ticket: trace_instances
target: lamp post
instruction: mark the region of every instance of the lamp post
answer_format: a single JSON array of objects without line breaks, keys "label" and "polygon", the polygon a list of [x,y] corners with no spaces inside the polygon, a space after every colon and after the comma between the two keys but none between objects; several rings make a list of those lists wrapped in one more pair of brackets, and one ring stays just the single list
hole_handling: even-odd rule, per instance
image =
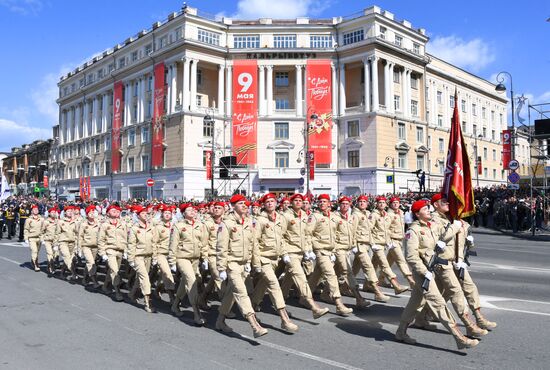
[{"label": "lamp post", "polygon": [[496,79],[498,83],[494,89],[498,92],[506,92],[506,87],[503,82],[504,82],[504,76],[501,75],[507,75],[509,79],[510,83],[511,105],[512,130],[511,137],[512,141],[511,150],[511,159],[515,159],[515,131],[514,108],[514,100],[513,85],[512,76],[509,72],[503,71],[497,74]]},{"label": "lamp post", "polygon": [[474,136],[475,144],[474,148],[475,156],[475,161],[476,179],[477,186],[479,189],[479,165],[478,146],[478,138],[482,138],[482,137],[481,133],[480,135],[476,135]]},{"label": "lamp post", "polygon": [[396,179],[395,178],[395,161],[393,157],[392,156],[388,156],[385,158],[384,167],[388,167],[388,164],[391,160],[392,170],[393,194],[396,194],[396,190],[395,183]]},{"label": "lamp post", "polygon": [[[304,137],[304,146],[299,154],[297,162],[300,163],[301,161],[300,157],[303,152],[304,158],[305,171],[306,179],[306,194],[309,194],[310,186],[310,166],[309,143],[309,131],[310,123],[318,119],[318,115],[315,112],[310,115],[308,110],[308,116],[307,114],[304,123],[303,133]],[[309,115],[309,121],[307,120]]]},{"label": "lamp post", "polygon": [[211,199],[214,199],[214,176],[215,170],[214,172],[215,160],[215,120],[208,114],[203,118],[203,122],[206,127],[211,126],[211,160],[210,158],[211,164],[211,174],[210,178],[211,182]]}]

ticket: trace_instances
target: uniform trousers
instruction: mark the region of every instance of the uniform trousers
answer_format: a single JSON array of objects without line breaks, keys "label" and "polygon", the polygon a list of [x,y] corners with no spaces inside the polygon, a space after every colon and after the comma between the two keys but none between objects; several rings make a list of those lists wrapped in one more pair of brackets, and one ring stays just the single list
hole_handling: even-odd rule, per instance
[{"label": "uniform trousers", "polygon": [[29,247],[30,245],[31,257],[31,261],[37,261],[41,245],[39,237],[32,237],[28,239]]},{"label": "uniform trousers", "polygon": [[225,290],[219,311],[221,315],[226,316],[229,314],[234,303],[236,303],[243,316],[246,317],[254,312],[247,290],[245,283],[248,273],[244,269],[246,262],[229,262],[226,270],[228,282],[228,284]]},{"label": "uniform trousers", "polygon": [[162,254],[158,254],[157,257],[158,270],[164,286],[165,290],[174,290],[175,288],[174,278],[167,259],[167,255]]},{"label": "uniform trousers", "polygon": [[314,269],[308,280],[311,291],[315,291],[320,281],[322,276],[325,280],[331,297],[334,299],[340,298],[341,296],[337,278],[332,261],[330,259],[330,255],[326,255],[326,251],[315,251],[316,257],[316,264]]},{"label": "uniform trousers", "polygon": [[75,247],[75,243],[73,242],[59,242],[59,250],[66,268],[72,271],[73,267],[73,259]]},{"label": "uniform trousers", "polygon": [[251,299],[254,304],[258,304],[262,301],[266,291],[267,291],[273,304],[277,310],[285,308],[286,306],[277,276],[276,277],[275,270],[278,265],[278,258],[269,258],[261,257],[261,270],[260,277],[254,289]]},{"label": "uniform trousers", "polygon": [[97,267],[95,262],[97,257],[98,251],[97,247],[89,247],[83,246],[81,249],[86,262],[86,271],[89,276],[95,276],[97,271]]},{"label": "uniform trousers", "polygon": [[355,277],[361,269],[365,276],[366,281],[370,283],[376,284],[378,281],[375,268],[374,267],[371,258],[369,254],[369,244],[357,244],[358,251],[355,255],[352,267],[352,272]]},{"label": "uniform trousers", "polygon": [[190,259],[184,258],[178,258],[176,261],[177,268],[181,275],[181,280],[176,293],[176,297],[180,300],[187,294],[191,305],[196,305],[198,300],[198,292],[197,279],[196,277],[198,270],[199,259],[197,258]]}]

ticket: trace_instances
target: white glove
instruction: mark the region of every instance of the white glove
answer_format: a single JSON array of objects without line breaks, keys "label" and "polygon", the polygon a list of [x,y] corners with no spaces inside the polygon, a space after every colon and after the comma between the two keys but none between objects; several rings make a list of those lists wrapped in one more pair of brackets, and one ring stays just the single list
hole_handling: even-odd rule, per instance
[{"label": "white glove", "polygon": [[220,271],[219,274],[220,279],[223,281],[225,281],[227,278],[227,273],[224,269],[224,271]]},{"label": "white glove", "polygon": [[247,263],[244,267],[244,271],[248,273],[251,271],[251,267],[249,263]]},{"label": "white glove", "polygon": [[371,248],[373,251],[377,251],[383,249],[380,245],[374,244],[371,247]]},{"label": "white glove", "polygon": [[471,243],[475,242],[474,241],[474,240],[473,236],[470,235],[466,237],[467,238],[465,239]]},{"label": "white glove", "polygon": [[330,260],[333,264],[336,260],[336,256],[333,254],[331,254],[330,256]]},{"label": "white glove", "polygon": [[45,248],[46,246],[45,242],[42,241],[40,245],[42,247],[40,248]]},{"label": "white glove", "polygon": [[396,247],[395,246],[393,243],[394,242],[389,242],[391,243],[387,243],[387,247],[389,251],[390,250]]},{"label": "white glove", "polygon": [[159,263],[158,262],[157,259],[153,258],[155,259],[152,259],[152,265],[155,266]]},{"label": "white glove", "polygon": [[446,247],[446,243],[442,241],[437,241],[436,246],[437,244],[437,246],[441,251],[442,252],[444,251]]},{"label": "white glove", "polygon": [[424,276],[426,279],[430,281],[433,280],[433,273],[429,271],[427,271]]},{"label": "white glove", "polygon": [[59,250],[59,248],[56,244],[53,248],[53,251],[57,253]]},{"label": "white glove", "polygon": [[461,269],[468,270],[468,268],[467,264],[462,261],[458,261],[460,262],[453,262],[453,263],[455,270],[459,270]]},{"label": "white glove", "polygon": [[452,224],[455,227],[462,227],[462,221],[460,220],[454,220]]},{"label": "white glove", "polygon": [[202,269],[205,271],[207,271],[209,267],[209,265],[208,260],[203,260],[203,261],[201,265]]},{"label": "white glove", "polygon": [[133,270],[135,267],[136,266],[134,261],[130,261],[132,262],[129,262],[129,265]]},{"label": "white glove", "polygon": [[108,256],[106,255],[104,255],[101,257],[103,262],[104,262],[108,261]]},{"label": "white glove", "polygon": [[261,273],[262,271],[261,267],[257,267],[256,269],[255,267],[255,272],[257,273]]},{"label": "white glove", "polygon": [[358,248],[356,246],[352,248],[351,251],[354,255],[358,252]]},{"label": "white glove", "polygon": [[178,272],[177,271],[177,269],[176,265],[172,265],[171,267],[171,271],[174,273]]},{"label": "white glove", "polygon": [[83,257],[83,255],[81,250],[80,249],[77,253],[77,255],[81,260]]},{"label": "white glove", "polygon": [[285,254],[282,258],[283,262],[286,264],[290,263],[290,261],[291,261],[289,256]]},{"label": "white glove", "polygon": [[129,259],[128,258],[128,256],[126,252],[124,252],[122,258],[125,260]]},{"label": "white glove", "polygon": [[309,253],[309,257],[311,261],[315,261],[316,259],[316,254],[312,251],[307,252]]},{"label": "white glove", "polygon": [[28,240],[24,240],[23,245],[28,248],[29,246],[30,248],[29,241]]},{"label": "white glove", "polygon": [[310,251],[306,252],[305,251],[303,259],[306,261],[310,261],[311,260],[309,252]]}]

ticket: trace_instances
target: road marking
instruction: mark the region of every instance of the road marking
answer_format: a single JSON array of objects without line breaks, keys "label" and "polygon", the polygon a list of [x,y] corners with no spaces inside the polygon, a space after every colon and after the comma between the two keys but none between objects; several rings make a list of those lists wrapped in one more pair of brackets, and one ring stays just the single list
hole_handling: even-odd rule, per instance
[{"label": "road marking", "polygon": [[146,334],[141,332],[140,332],[136,330],[126,326],[123,326],[121,327],[128,331],[132,332],[136,334],[144,336]]},{"label": "road marking", "polygon": [[71,306],[72,306],[83,311],[84,311],[86,310],[82,307],[76,304],[72,303],[71,302]]},{"label": "road marking", "polygon": [[531,267],[519,266],[506,265],[490,263],[482,262],[477,262],[476,260],[475,265],[481,265],[493,268],[505,270],[522,271],[526,271],[544,273],[550,273],[550,269],[544,268]]},{"label": "road marking", "polygon": [[500,251],[514,253],[534,254],[535,254],[539,255],[543,253],[543,251],[538,252],[532,251],[527,251],[515,249],[514,250],[499,248],[485,248],[486,250],[495,251]]},{"label": "road marking", "polygon": [[17,261],[13,260],[10,259],[2,256],[0,256],[0,260],[1,259],[5,261],[10,262],[14,264],[20,265],[21,263]]},{"label": "road marking", "polygon": [[513,312],[529,314],[545,316],[550,316],[550,313],[537,312],[533,311],[523,310],[507,308],[498,307],[495,309],[499,310]]},{"label": "road marking", "polygon": [[236,369],[228,365],[218,362],[214,360],[210,360],[210,362],[211,362],[219,366],[220,366],[231,369]]},{"label": "road marking", "polygon": [[20,244],[10,243],[1,243],[0,246],[6,246],[20,248],[29,248],[25,246]]},{"label": "road marking", "polygon": [[94,315],[106,321],[111,322],[113,321],[111,320],[106,317],[96,313]]},{"label": "road marking", "polygon": [[312,360],[331,366],[343,369],[352,370],[361,370],[359,368],[349,365],[328,359],[317,356],[280,345],[250,337],[244,335],[240,335],[243,337],[250,340],[255,341],[261,344],[276,350],[283,352],[289,353],[294,355]]}]

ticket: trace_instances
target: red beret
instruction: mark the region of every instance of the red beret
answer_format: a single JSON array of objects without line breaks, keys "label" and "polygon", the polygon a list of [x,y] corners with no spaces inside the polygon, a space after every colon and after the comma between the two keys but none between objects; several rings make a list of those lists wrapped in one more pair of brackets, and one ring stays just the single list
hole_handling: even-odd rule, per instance
[{"label": "red beret", "polygon": [[259,207],[261,206],[259,202],[260,201],[256,201],[252,203],[252,206]]},{"label": "red beret", "polygon": [[247,200],[246,202],[245,200],[245,205],[248,207],[250,207],[252,203],[251,202]]},{"label": "red beret", "polygon": [[272,199],[277,199],[276,195],[272,193],[266,193],[260,200],[260,202],[265,203],[267,200]]},{"label": "red beret", "polygon": [[384,196],[379,196],[377,197],[376,198],[376,202],[383,201],[387,201],[387,198]]},{"label": "red beret", "polygon": [[196,210],[197,210],[197,208],[194,204],[190,203],[183,203],[185,204],[181,204],[179,208],[183,212],[188,208],[192,208]]},{"label": "red beret", "polygon": [[198,205],[198,209],[202,209],[206,208],[207,205],[205,203],[201,203]]},{"label": "red beret", "polygon": [[367,201],[367,203],[369,199],[368,196],[364,195],[360,195],[357,199],[357,201]]},{"label": "red beret", "polygon": [[239,194],[235,194],[237,195],[233,195],[230,199],[230,203],[233,204],[243,201],[246,201],[246,199],[243,195]]},{"label": "red beret", "polygon": [[35,209],[34,208],[38,209],[39,208],[38,204],[33,204],[31,207],[31,209]]},{"label": "red beret", "polygon": [[96,210],[96,206],[95,205],[92,205],[88,206],[85,210],[86,215],[87,215],[91,212]]},{"label": "red beret", "polygon": [[327,194],[321,194],[316,198],[319,200],[325,199],[326,200],[331,201],[330,196]]},{"label": "red beret", "polygon": [[135,205],[133,206],[132,207],[132,212],[138,214],[142,212],[147,211],[147,208],[142,206],[143,205]]},{"label": "red beret", "polygon": [[411,209],[412,212],[415,213],[419,211],[424,207],[429,205],[429,202],[426,200],[418,200],[413,203]]},{"label": "red beret", "polygon": [[225,203],[220,201],[216,202],[211,203],[215,206],[224,207],[225,207]]},{"label": "red beret", "polygon": [[441,199],[444,197],[442,193],[438,193],[434,195],[433,195],[431,199],[431,202],[432,204]]},{"label": "red beret", "polygon": [[53,207],[53,208],[48,209],[48,213],[56,212],[59,213],[59,209],[57,207]]},{"label": "red beret", "polygon": [[280,203],[284,203],[285,201],[290,202],[290,199],[287,197],[285,197],[281,199]]},{"label": "red beret", "polygon": [[156,210],[161,212],[168,211],[169,211],[169,207],[166,205],[162,203],[156,206]]},{"label": "red beret", "polygon": [[302,194],[298,193],[295,194],[293,194],[290,198],[291,203],[294,199],[300,198],[303,202],[304,199],[304,196]]},{"label": "red beret", "polygon": [[393,197],[390,199],[390,203],[394,202],[395,201],[400,202],[400,198],[398,197]]},{"label": "red beret", "polygon": [[112,204],[108,206],[106,211],[107,213],[111,210],[114,209],[120,211],[122,211],[121,207],[115,204]]},{"label": "red beret", "polygon": [[342,196],[338,201],[338,203],[341,203],[346,201],[350,203],[351,203],[351,199],[350,198],[346,196]]}]

